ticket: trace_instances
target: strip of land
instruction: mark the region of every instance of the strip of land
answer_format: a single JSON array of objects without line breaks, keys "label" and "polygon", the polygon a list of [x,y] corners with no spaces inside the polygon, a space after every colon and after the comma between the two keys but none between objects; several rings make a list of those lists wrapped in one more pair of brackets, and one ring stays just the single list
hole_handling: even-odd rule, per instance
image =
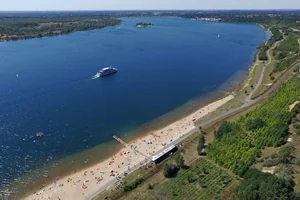
[{"label": "strip of land", "polygon": [[42,16],[38,17],[16,18],[7,18],[9,17],[1,18],[0,16],[0,41],[5,41],[26,39],[37,38],[49,36],[55,36],[64,34],[68,34],[77,31],[83,31],[87,30],[98,29],[110,26],[114,26],[120,24],[120,20],[114,18],[101,16],[74,16],[62,17],[58,16],[52,17],[54,16],[45,17]]}]

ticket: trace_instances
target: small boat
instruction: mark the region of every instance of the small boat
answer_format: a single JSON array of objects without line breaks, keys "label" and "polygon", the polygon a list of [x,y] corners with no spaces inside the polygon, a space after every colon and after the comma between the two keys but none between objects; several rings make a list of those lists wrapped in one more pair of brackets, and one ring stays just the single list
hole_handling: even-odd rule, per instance
[{"label": "small boat", "polygon": [[116,73],[118,70],[116,68],[112,68],[111,66],[109,67],[104,68],[97,73],[97,76],[101,77]]},{"label": "small boat", "polygon": [[43,132],[39,132],[37,133],[36,134],[37,137],[42,137],[44,135]]}]

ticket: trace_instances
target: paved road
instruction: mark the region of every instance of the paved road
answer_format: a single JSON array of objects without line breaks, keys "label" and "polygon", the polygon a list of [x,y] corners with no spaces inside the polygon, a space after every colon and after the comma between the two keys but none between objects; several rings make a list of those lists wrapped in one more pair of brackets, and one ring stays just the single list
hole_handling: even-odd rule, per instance
[{"label": "paved road", "polygon": [[[207,125],[213,122],[224,118],[236,112],[237,112],[241,111],[250,106],[260,101],[266,97],[279,87],[280,83],[287,77],[289,73],[295,69],[300,63],[299,61],[290,68],[262,95],[254,99],[251,99],[252,94],[254,93],[261,84],[262,82],[265,69],[265,66],[262,72],[259,80],[258,83],[255,88],[245,99],[245,100],[244,104],[239,107],[229,110],[200,124],[199,127],[201,126],[202,127]],[[110,181],[106,184],[100,187],[96,192],[91,195],[84,198],[86,200],[92,199],[93,198],[97,196],[97,194],[98,194],[114,184],[119,181],[116,177]],[[174,144],[177,144],[181,142],[199,130],[198,127],[196,127],[190,131],[182,137],[174,141],[170,144],[165,147],[166,148]],[[131,170],[126,172],[129,174],[131,173],[140,167],[140,165],[136,165],[130,169]],[[270,50],[268,50],[267,54],[269,58],[268,65],[271,61],[270,56]],[[151,161],[151,157],[148,157],[147,160],[148,162]],[[120,174],[121,177],[124,177],[124,174]],[[274,44],[277,45],[278,43]],[[160,152],[163,151],[162,149]]]},{"label": "paved road", "polygon": [[266,68],[266,66],[270,65],[272,61],[272,58],[270,54],[270,51],[274,49],[281,41],[277,41],[271,49],[267,50],[266,54],[267,52],[268,62],[265,64],[264,64],[261,74],[257,83],[255,87],[249,94],[245,99],[245,102],[250,102],[251,100],[251,98],[256,91],[261,85],[263,80]]}]

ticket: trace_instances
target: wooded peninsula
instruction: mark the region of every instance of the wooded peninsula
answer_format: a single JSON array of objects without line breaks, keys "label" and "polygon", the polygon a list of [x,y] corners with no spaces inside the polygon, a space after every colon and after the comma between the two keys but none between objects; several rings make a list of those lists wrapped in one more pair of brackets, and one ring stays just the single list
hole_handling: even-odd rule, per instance
[{"label": "wooded peninsula", "polygon": [[14,17],[13,18],[5,17],[0,18],[0,41],[5,41],[25,39],[45,37],[46,36],[54,36],[64,34],[68,34],[77,31],[82,31],[103,28],[109,26],[114,26],[120,24],[121,20],[109,17],[103,16],[74,16],[62,17],[58,16],[50,17],[49,16],[45,17],[22,17],[18,18]]}]

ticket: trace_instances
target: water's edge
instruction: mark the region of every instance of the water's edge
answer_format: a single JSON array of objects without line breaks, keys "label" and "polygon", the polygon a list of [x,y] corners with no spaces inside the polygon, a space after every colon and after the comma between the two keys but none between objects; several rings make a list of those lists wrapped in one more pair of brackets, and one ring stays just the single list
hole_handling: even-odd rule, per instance
[{"label": "water's edge", "polygon": [[[64,177],[76,172],[92,166],[109,158],[119,151],[123,146],[121,145],[112,138],[111,142],[100,144],[90,149],[85,150],[50,163],[46,163],[45,165],[29,174],[19,178],[12,183],[10,188],[14,188],[15,193],[17,198],[21,198],[39,189],[43,185],[52,184],[55,179],[58,178]],[[146,123],[135,129],[122,135],[122,139],[127,142],[135,140],[148,134],[152,131],[162,128],[182,118],[187,116],[208,104],[222,98],[230,93],[239,85],[244,82],[244,80],[247,75],[247,70],[238,72],[226,82],[214,91],[210,92],[210,93],[191,100],[176,109],[156,118],[150,122]],[[30,184],[25,186],[21,183],[23,179],[30,180]],[[105,154],[98,153],[105,151]],[[253,63],[248,66],[252,67]]]},{"label": "water's edge", "polygon": [[[10,186],[10,188],[17,188],[17,197],[20,198],[25,195],[34,191],[44,184],[50,184],[58,177],[63,177],[96,164],[110,157],[121,149],[121,145],[113,140],[107,143],[100,144],[90,149],[85,150],[55,161],[46,164],[37,170],[35,170],[29,174],[23,176],[14,181]],[[129,142],[139,137],[146,135],[151,131],[161,128],[190,114],[209,103],[219,99],[225,96],[236,88],[239,84],[243,83],[245,78],[247,75],[249,67],[253,67],[253,62],[248,65],[247,69],[239,71],[223,84],[214,91],[202,96],[192,99],[183,105],[169,112],[162,116],[159,116],[155,119],[138,127],[138,128],[123,134],[122,139]],[[22,179],[31,180],[30,185],[22,186]],[[105,155],[101,154],[105,149]],[[255,55],[255,51],[253,55]]]}]

